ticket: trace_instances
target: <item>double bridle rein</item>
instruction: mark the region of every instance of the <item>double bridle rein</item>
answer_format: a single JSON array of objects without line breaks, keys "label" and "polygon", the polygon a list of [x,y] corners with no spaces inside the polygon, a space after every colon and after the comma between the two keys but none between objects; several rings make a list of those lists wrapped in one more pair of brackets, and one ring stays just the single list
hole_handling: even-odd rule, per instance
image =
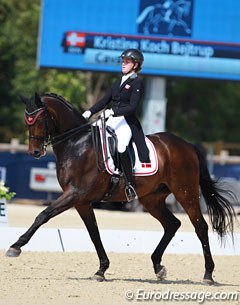
[{"label": "double bridle rein", "polygon": [[47,122],[47,117],[49,117],[49,119],[55,123],[55,121],[51,116],[48,111],[46,106],[45,105],[44,107],[37,109],[32,112],[25,111],[24,117],[25,121],[28,126],[33,126],[37,121],[38,120],[44,120],[45,123],[44,134],[43,136],[33,135],[29,135],[29,138],[35,140],[39,140],[44,142],[44,149],[46,149],[47,145],[50,144],[54,146],[63,142],[75,135],[81,130],[86,127],[89,127],[89,130],[91,130],[91,124],[89,123],[84,124],[55,136],[51,136],[49,133],[49,128]]},{"label": "double bridle rein", "polygon": [[91,123],[86,123],[66,131],[62,133],[55,136],[51,135],[49,131],[48,119],[52,121],[56,127],[56,123],[54,119],[50,114],[46,106],[35,110],[31,112],[25,111],[24,117],[26,124],[30,127],[34,125],[38,120],[44,120],[44,135],[41,136],[29,134],[29,139],[38,140],[43,142],[44,151],[46,152],[47,147],[50,143],[53,147],[69,139],[77,134],[85,128],[88,127],[88,131],[92,132],[92,137],[93,147],[95,154],[98,169],[101,173],[106,169],[102,161],[99,160],[98,152],[99,150],[98,132],[96,128],[93,128],[96,126],[96,122],[100,118],[101,122],[104,135],[104,145],[106,148],[106,133],[105,116],[97,118],[95,122]]}]

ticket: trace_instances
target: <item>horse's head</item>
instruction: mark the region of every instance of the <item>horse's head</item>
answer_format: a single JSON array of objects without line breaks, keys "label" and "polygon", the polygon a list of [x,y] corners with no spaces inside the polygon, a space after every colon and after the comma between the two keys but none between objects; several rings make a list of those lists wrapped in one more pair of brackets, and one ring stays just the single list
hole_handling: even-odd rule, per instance
[{"label": "horse's head", "polygon": [[73,136],[77,131],[89,129],[89,125],[86,120],[79,111],[74,108],[71,104],[62,97],[53,93],[46,93],[40,96],[35,92],[35,96],[29,99],[21,95],[21,99],[26,106],[25,113],[25,121],[29,129],[29,152],[34,158],[39,158],[45,154],[47,145],[50,138],[52,145],[56,146],[57,144],[62,143]]},{"label": "horse's head", "polygon": [[27,125],[29,129],[29,152],[33,157],[38,158],[45,155],[48,138],[47,117],[47,110],[45,105],[42,101],[40,96],[35,92],[35,96],[29,99],[21,95],[21,99],[24,103],[26,105],[24,118]]}]

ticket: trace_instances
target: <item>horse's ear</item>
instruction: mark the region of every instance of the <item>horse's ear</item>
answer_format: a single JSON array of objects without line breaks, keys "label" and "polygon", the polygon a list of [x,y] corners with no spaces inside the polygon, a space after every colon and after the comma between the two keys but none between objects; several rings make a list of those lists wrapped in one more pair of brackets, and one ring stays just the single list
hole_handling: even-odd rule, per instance
[{"label": "horse's ear", "polygon": [[22,102],[26,105],[28,101],[28,98],[21,94],[19,94],[19,96]]},{"label": "horse's ear", "polygon": [[35,93],[35,97],[34,101],[35,103],[38,108],[42,108],[44,105],[39,94],[36,92]]}]

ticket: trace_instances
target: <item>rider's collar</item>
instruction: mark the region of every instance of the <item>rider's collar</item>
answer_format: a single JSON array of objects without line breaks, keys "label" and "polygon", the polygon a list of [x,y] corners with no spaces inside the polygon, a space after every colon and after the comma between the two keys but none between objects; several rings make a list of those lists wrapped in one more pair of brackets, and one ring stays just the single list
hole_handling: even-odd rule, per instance
[{"label": "rider's collar", "polygon": [[134,79],[137,77],[137,73],[133,72],[130,76],[129,78]]},{"label": "rider's collar", "polygon": [[128,74],[124,74],[122,75],[122,79],[121,83],[125,82],[127,79],[135,79],[137,76],[138,75],[134,72],[132,72]]}]

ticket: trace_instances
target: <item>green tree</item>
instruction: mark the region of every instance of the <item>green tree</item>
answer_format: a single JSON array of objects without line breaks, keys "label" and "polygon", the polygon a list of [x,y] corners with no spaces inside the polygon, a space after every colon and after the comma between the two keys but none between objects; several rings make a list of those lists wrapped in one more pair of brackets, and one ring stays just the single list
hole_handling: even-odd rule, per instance
[{"label": "green tree", "polygon": [[230,142],[240,142],[240,122],[238,118],[240,114],[239,102],[240,100],[240,84],[237,82],[227,82],[199,80],[177,80],[169,80],[167,84],[168,111],[167,114],[167,130],[173,132],[190,140],[198,142],[205,141],[213,141],[222,140]]},{"label": "green tree", "polygon": [[22,0],[1,0],[0,7],[0,20],[1,24],[0,33],[0,84],[1,106],[0,118],[1,122],[0,133],[0,141],[8,141],[13,137],[17,137],[24,142],[25,136],[25,124],[23,118],[23,107],[18,96],[20,93],[29,97],[36,92],[40,93],[49,92],[53,92],[63,96],[77,107],[81,106],[87,108],[95,102],[104,91],[105,84],[112,81],[112,75],[104,73],[96,73],[76,71],[64,71],[53,69],[40,69],[36,68],[37,48],[40,8],[40,1]]},{"label": "green tree", "polygon": [[27,0],[22,1],[10,0],[1,0],[0,11],[0,19],[1,23],[0,32],[0,68],[1,73],[0,77],[1,83],[0,91],[1,97],[1,112],[0,117],[1,123],[0,134],[1,140],[9,140],[11,137],[18,136],[23,139],[25,136],[23,127],[24,123],[22,119],[23,115],[20,106],[20,101],[16,93],[21,93],[21,82],[24,83],[26,90],[37,80],[37,73],[36,69],[32,69],[30,74],[28,68],[34,65],[35,49],[32,39],[36,39],[37,23],[39,12],[39,5],[35,2]]},{"label": "green tree", "polygon": [[[23,106],[18,96],[20,93],[30,97],[36,92],[53,92],[63,96],[77,107],[89,108],[115,79],[115,75],[110,74],[75,71],[64,71],[53,69],[40,69],[36,67],[37,49],[40,9],[40,0],[0,0],[0,94],[1,100],[0,123],[0,142],[8,141],[13,137],[18,137],[22,142],[26,138],[26,129],[23,117]],[[195,142],[222,140],[232,142],[240,142],[239,128],[240,124],[238,119],[240,112],[238,105],[240,98],[240,82],[227,82],[181,79],[168,79],[167,84],[167,96],[168,100],[167,115],[167,130]]]}]

